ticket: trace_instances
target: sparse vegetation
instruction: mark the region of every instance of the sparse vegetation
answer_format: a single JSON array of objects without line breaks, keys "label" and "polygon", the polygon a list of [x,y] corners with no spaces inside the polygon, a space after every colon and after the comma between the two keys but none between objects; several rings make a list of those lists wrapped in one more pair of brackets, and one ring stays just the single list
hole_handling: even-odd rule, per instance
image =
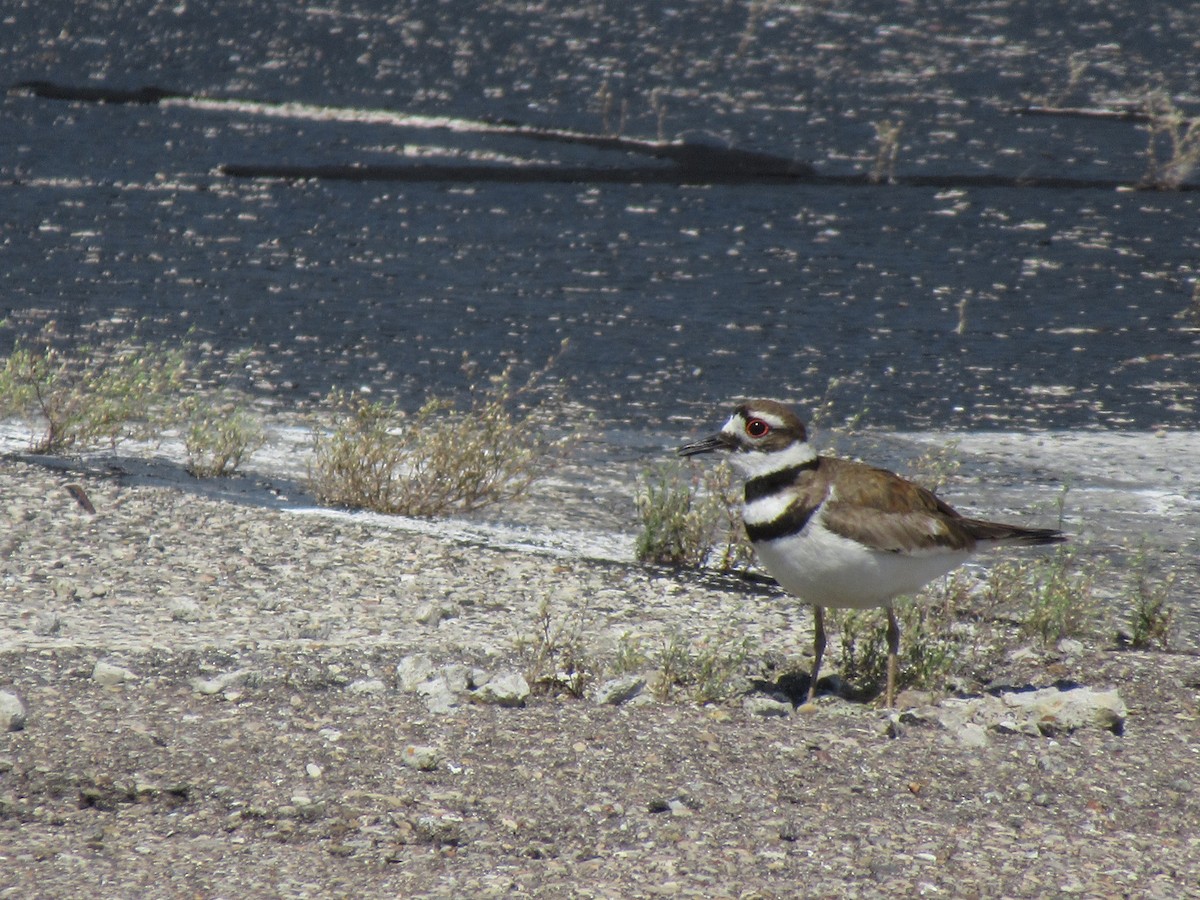
[{"label": "sparse vegetation", "polygon": [[1058,107],[1068,103],[1081,85],[1083,76],[1090,65],[1086,55],[1079,51],[1070,55],[1067,61],[1067,75],[1065,84],[1058,85],[1051,83],[1051,78],[1047,78],[1045,90],[1040,93],[1029,92],[1023,95],[1031,107]]},{"label": "sparse vegetation", "polygon": [[1045,645],[1051,645],[1064,638],[1078,638],[1092,632],[1098,623],[1099,609],[1094,587],[1101,571],[1101,563],[1093,561],[1081,566],[1078,557],[1079,549],[1068,545],[1052,553],[1015,562],[1002,562],[993,573],[996,589],[1027,597],[1022,624],[1023,633],[1038,638]]},{"label": "sparse vegetation", "polygon": [[635,501],[641,521],[641,529],[637,537],[635,552],[636,559],[643,563],[700,567],[709,554],[715,529],[715,520],[711,502],[706,502],[688,477],[695,472],[678,463],[658,465],[642,478]]},{"label": "sparse vegetation", "polygon": [[650,658],[643,646],[641,639],[634,632],[626,631],[621,636],[618,642],[613,660],[610,668],[614,675],[632,674],[642,672],[650,666]]},{"label": "sparse vegetation", "polygon": [[666,122],[668,111],[666,102],[664,98],[664,91],[660,88],[654,88],[649,94],[649,103],[656,122],[656,138],[658,142],[663,143],[667,141],[666,130]]},{"label": "sparse vegetation", "polygon": [[675,629],[654,641],[630,631],[624,632],[604,667],[607,676],[616,677],[625,674],[644,674],[654,695],[660,702],[682,697],[697,703],[718,703],[746,693],[749,689],[750,658],[756,647],[755,639],[739,633],[739,629],[730,628],[699,637],[690,637]]},{"label": "sparse vegetation", "polygon": [[1156,646],[1164,651],[1169,649],[1175,613],[1170,597],[1177,575],[1173,570],[1161,579],[1155,579],[1150,572],[1148,556],[1144,546],[1137,551],[1129,565],[1132,576],[1129,591],[1131,600],[1129,616],[1130,632],[1129,644],[1136,649],[1148,649]]},{"label": "sparse vegetation", "polygon": [[886,120],[874,123],[876,149],[869,180],[874,184],[894,184],[896,166],[900,145],[900,138],[903,128],[903,122]]},{"label": "sparse vegetation", "polygon": [[962,464],[958,455],[959,443],[958,439],[951,439],[930,448],[908,464],[908,478],[936,493],[942,491],[959,471]]},{"label": "sparse vegetation", "polygon": [[655,692],[663,701],[679,691],[697,703],[719,702],[746,691],[745,665],[754,647],[754,641],[748,636],[723,639],[711,637],[693,643],[676,631],[668,637],[658,657],[658,673]]},{"label": "sparse vegetation", "polygon": [[[968,572],[956,573],[930,586],[913,599],[896,604],[902,635],[898,686],[940,691],[951,679],[970,678],[989,668],[999,653],[1021,635],[1034,638],[1047,647],[1064,638],[1079,638],[1094,633],[1101,617],[1101,599],[1094,588],[1106,569],[1105,562],[1084,558],[1078,548],[1064,548],[1050,554],[996,563],[981,583]],[[841,631],[841,675],[854,686],[857,695],[872,696],[881,689],[886,677],[886,613],[883,609],[837,611],[830,618]],[[1158,592],[1151,588],[1145,594],[1152,607]]]},{"label": "sparse vegetation", "polygon": [[[599,105],[602,123],[601,128],[604,135],[612,137],[618,137],[624,134],[629,113],[628,100],[623,99],[618,103],[607,77],[602,83],[596,94],[595,99]],[[615,110],[619,105],[619,113]],[[614,122],[614,113],[617,117]]]},{"label": "sparse vegetation", "polygon": [[595,674],[583,634],[588,611],[585,606],[558,613],[549,599],[543,597],[539,602],[530,636],[523,634],[517,636],[516,643],[517,651],[523,658],[527,681],[541,690],[553,693],[564,693],[575,698],[582,697]]},{"label": "sparse vegetation", "polygon": [[19,342],[0,368],[0,416],[25,418],[31,425],[30,452],[48,455],[107,446],[115,447],[125,439],[155,435],[177,418],[176,398],[190,370],[186,345],[175,347],[120,341],[112,344],[80,348],[69,355],[57,349],[52,323],[31,346]]},{"label": "sparse vegetation", "polygon": [[1194,329],[1200,329],[1200,279],[1193,279],[1190,298],[1187,305],[1174,315],[1175,319],[1183,321],[1186,327]]},{"label": "sparse vegetation", "polygon": [[[897,604],[896,613],[901,629],[900,662],[897,680],[897,688],[913,687],[930,690],[941,690],[959,655],[964,649],[964,632],[955,629],[954,609],[950,605],[930,602],[929,592],[924,592],[919,600]],[[873,697],[882,690],[887,676],[886,611],[882,609],[841,611],[840,618],[842,658],[840,675],[855,686],[857,694]]]},{"label": "sparse vegetation", "polygon": [[848,413],[842,413],[838,392],[848,383],[853,384],[856,379],[850,378],[830,377],[822,395],[812,406],[807,423],[810,439],[815,432],[822,431],[830,449],[825,452],[838,453],[838,444],[857,432],[869,411],[869,407],[861,404],[856,406]]},{"label": "sparse vegetation", "polygon": [[721,571],[726,571],[749,562],[753,555],[740,521],[740,495],[726,463],[697,469],[695,465],[673,461],[653,468],[640,482],[636,503],[641,522],[635,553],[638,562],[699,568],[707,564]]},{"label": "sparse vegetation", "polygon": [[[310,486],[321,503],[412,516],[430,516],[473,510],[513,497],[544,473],[554,457],[567,449],[572,438],[553,436],[546,424],[560,420],[555,395],[535,397],[535,390],[555,362],[557,355],[520,385],[514,385],[512,364],[488,379],[485,387],[474,386],[464,406],[444,397],[431,397],[415,412],[407,415],[395,402],[371,400],[361,395],[333,392],[326,401],[336,420],[331,431],[317,430],[314,436],[315,450],[309,473]],[[474,375],[474,367],[464,360],[464,368]]]},{"label": "sparse vegetation", "polygon": [[227,396],[213,403],[199,397],[190,397],[184,402],[185,418],[183,435],[186,453],[185,469],[192,475],[199,478],[218,477],[231,474],[265,442],[265,434],[261,424],[236,396]]},{"label": "sparse vegetation", "polygon": [[1147,144],[1145,152],[1147,166],[1140,182],[1140,187],[1165,190],[1176,190],[1188,179],[1200,162],[1200,119],[1188,118],[1176,105],[1168,92],[1161,88],[1147,91],[1142,101],[1146,118]]}]

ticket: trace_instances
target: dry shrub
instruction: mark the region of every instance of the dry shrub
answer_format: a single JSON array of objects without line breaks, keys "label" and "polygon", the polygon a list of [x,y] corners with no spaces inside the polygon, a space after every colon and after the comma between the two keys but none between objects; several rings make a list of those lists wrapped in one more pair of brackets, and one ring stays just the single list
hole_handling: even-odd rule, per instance
[{"label": "dry shrub", "polygon": [[[309,470],[310,486],[320,503],[411,516],[430,516],[474,510],[519,495],[565,451],[573,439],[552,434],[546,424],[560,422],[562,405],[557,394],[536,391],[562,351],[521,384],[514,386],[512,365],[473,388],[463,406],[444,397],[431,397],[415,413],[407,414],[395,403],[334,391],[327,400],[336,420],[332,431],[316,431],[314,457]],[[475,368],[465,361],[464,369],[472,373]]]},{"label": "dry shrub", "polygon": [[188,398],[184,405],[186,419],[183,433],[186,455],[185,469],[193,476],[199,478],[219,477],[231,474],[252,454],[265,444],[265,434],[261,423],[236,397],[230,395],[211,400]]},{"label": "dry shrub", "polygon": [[20,342],[0,366],[0,417],[15,416],[29,421],[31,429],[30,452],[52,454],[117,445],[125,439],[151,436],[176,419],[179,408],[175,400],[190,371],[186,344],[175,347],[121,341],[94,347],[83,346],[68,353],[57,347],[52,323],[30,347]]},{"label": "dry shrub", "polygon": [[734,483],[730,467],[725,462],[713,467],[697,470],[694,465],[672,462],[658,466],[644,475],[640,482],[635,500],[641,524],[635,547],[635,556],[638,562],[699,568],[708,565],[721,571],[747,566],[754,556],[741,521],[741,485]]}]

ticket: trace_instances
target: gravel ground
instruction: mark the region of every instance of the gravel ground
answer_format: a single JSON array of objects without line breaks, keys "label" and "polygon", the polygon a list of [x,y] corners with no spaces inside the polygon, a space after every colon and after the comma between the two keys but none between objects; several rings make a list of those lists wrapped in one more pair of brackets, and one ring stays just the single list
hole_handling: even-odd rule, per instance
[{"label": "gravel ground", "polygon": [[[400,661],[426,655],[435,665],[462,664],[478,682],[522,669],[522,650],[547,620],[597,654],[612,653],[624,634],[748,635],[780,654],[800,657],[809,639],[808,616],[771,591],[562,554],[511,549],[389,527],[373,517],[310,515],[0,460],[0,584],[0,687],[24,705],[25,727],[0,735],[0,897],[562,897],[1025,896],[1200,897],[1200,658],[1086,648],[1015,655],[1005,676],[1014,685],[1075,681],[1097,689],[1117,688],[1129,711],[1122,735],[1095,726],[1043,735],[992,729],[966,736],[928,721],[834,699],[778,717],[757,714],[741,703],[641,702],[612,705],[533,692],[520,707],[467,700],[439,715],[397,677]],[[84,510],[66,487],[82,486],[96,513]]]}]

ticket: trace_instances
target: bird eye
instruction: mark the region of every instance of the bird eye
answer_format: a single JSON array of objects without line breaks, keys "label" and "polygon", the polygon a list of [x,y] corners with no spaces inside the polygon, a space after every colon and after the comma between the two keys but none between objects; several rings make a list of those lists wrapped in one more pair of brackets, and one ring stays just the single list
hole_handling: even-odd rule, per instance
[{"label": "bird eye", "polygon": [[746,422],[745,430],[748,435],[754,438],[760,438],[768,434],[772,427],[765,421],[759,418],[752,418]]}]

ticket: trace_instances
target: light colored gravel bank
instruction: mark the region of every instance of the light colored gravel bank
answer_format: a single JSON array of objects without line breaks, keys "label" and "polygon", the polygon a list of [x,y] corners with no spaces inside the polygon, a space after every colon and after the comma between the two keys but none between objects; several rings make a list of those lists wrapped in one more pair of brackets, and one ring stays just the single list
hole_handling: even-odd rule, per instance
[{"label": "light colored gravel bank", "polygon": [[[561,897],[1034,896],[1200,897],[1200,660],[1190,656],[1115,652],[1083,646],[1015,655],[1005,675],[1017,686],[1077,682],[1122,702],[1123,735],[1108,725],[1007,728],[966,707],[895,714],[832,700],[810,711],[752,705],[560,699],[535,692],[509,707],[525,645],[549,615],[602,657],[631,632],[650,642],[675,632],[698,638],[749,635],[761,646],[797,659],[808,642],[808,616],[769,590],[684,577],[564,552],[505,549],[364,517],[315,515],[82,475],[0,460],[0,708],[14,729],[0,736],[0,897],[262,896]],[[491,695],[467,688],[448,711],[433,712],[410,669],[416,656],[496,684]],[[82,487],[96,513],[83,510],[67,485]]]}]

